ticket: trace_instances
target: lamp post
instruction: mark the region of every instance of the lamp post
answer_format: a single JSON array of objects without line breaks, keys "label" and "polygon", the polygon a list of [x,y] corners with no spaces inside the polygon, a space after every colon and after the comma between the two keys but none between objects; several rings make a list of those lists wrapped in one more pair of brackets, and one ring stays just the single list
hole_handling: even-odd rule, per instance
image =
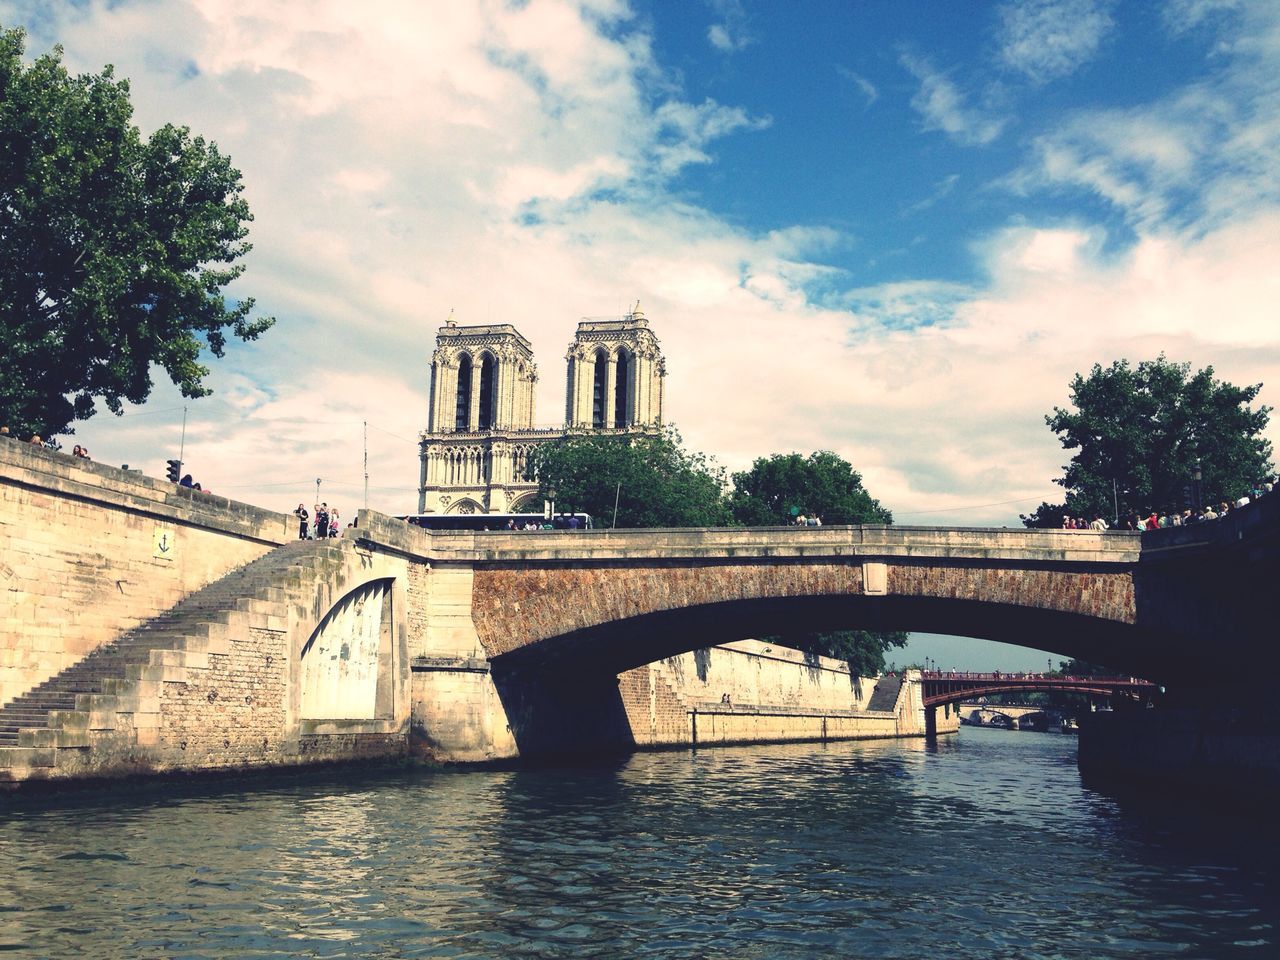
[{"label": "lamp post", "polygon": [[1201,493],[1202,475],[1201,460],[1197,457],[1194,463],[1192,472],[1193,492],[1193,503],[1194,509],[1198,512],[1202,507]]}]

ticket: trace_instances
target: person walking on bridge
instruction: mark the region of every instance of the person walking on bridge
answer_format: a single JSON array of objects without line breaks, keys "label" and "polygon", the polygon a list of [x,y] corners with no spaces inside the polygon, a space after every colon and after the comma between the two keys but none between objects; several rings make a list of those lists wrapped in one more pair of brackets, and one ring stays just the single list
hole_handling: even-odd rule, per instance
[{"label": "person walking on bridge", "polygon": [[299,521],[299,540],[308,540],[309,514],[304,505],[301,501],[293,512]]}]

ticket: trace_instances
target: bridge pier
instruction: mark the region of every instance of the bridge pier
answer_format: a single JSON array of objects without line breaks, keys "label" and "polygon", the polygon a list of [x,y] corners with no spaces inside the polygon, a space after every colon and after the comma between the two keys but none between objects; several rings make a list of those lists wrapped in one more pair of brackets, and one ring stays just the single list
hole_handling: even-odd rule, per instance
[{"label": "bridge pier", "polygon": [[1280,736],[1273,732],[1274,714],[1261,700],[1234,707],[1182,707],[1090,713],[1081,718],[1078,761],[1081,774],[1094,785],[1139,788],[1174,786],[1192,795],[1211,794],[1215,805],[1242,805],[1271,804],[1280,797]]}]

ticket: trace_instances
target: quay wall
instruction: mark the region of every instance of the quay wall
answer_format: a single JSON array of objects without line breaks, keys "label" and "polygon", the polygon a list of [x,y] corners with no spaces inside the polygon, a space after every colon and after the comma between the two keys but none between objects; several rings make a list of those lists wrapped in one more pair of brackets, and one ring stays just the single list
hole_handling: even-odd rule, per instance
[{"label": "quay wall", "polygon": [[132,472],[0,437],[0,687],[0,706],[143,622],[170,609],[184,597],[297,535],[294,517],[188,489]]},{"label": "quay wall", "polygon": [[[869,705],[877,680],[851,676],[847,663],[753,640],[744,640],[692,651],[625,672],[619,676],[619,690],[626,713],[630,738],[635,747],[652,748],[917,736],[927,732],[918,682],[905,684],[892,710],[869,711]],[[955,732],[959,728],[957,712],[939,711],[936,733]]]}]

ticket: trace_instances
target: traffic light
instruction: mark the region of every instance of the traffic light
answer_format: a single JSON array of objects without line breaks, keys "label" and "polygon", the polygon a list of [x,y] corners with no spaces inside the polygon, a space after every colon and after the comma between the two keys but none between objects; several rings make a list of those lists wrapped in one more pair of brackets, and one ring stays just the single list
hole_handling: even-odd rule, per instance
[{"label": "traffic light", "polygon": [[168,459],[166,474],[168,480],[175,483],[179,482],[182,463],[177,459]]}]

